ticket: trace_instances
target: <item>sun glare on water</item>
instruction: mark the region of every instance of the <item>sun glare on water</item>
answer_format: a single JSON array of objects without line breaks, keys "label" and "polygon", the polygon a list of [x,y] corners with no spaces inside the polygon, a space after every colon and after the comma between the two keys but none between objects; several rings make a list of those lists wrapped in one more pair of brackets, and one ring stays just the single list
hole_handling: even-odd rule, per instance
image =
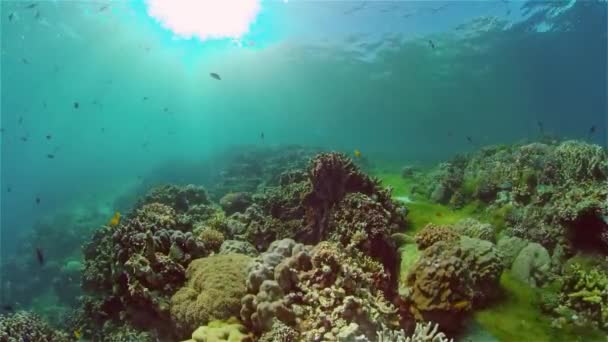
[{"label": "sun glare on water", "polygon": [[248,32],[250,26],[255,20],[261,8],[260,0],[147,0],[147,11],[149,15],[159,21],[162,26],[170,30],[179,37],[188,39],[195,37],[202,41],[213,39],[240,38]]}]

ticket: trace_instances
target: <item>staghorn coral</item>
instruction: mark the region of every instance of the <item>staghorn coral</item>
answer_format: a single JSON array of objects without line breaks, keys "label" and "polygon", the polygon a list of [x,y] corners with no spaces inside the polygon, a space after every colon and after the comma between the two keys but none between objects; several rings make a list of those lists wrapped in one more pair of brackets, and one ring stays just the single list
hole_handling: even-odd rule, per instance
[{"label": "staghorn coral", "polygon": [[246,293],[246,270],[251,260],[249,256],[237,254],[227,254],[223,255],[216,255],[192,261],[188,267],[186,274],[188,282],[171,297],[171,316],[182,335],[190,333],[200,325],[204,325],[212,320],[222,320],[238,315],[240,307],[240,300]]},{"label": "staghorn coral", "polygon": [[377,342],[453,342],[453,339],[448,339],[445,334],[438,330],[439,326],[431,322],[425,323],[417,322],[415,328],[414,332],[411,336],[407,336],[403,330],[392,330],[385,327],[377,333]]},{"label": "staghorn coral", "polygon": [[419,249],[423,250],[431,246],[437,242],[442,241],[448,242],[455,241],[459,240],[459,234],[454,231],[451,227],[439,226],[429,223],[420,231],[415,235],[415,241]]},{"label": "staghorn coral", "polygon": [[483,306],[496,295],[500,275],[503,269],[502,261],[500,255],[491,242],[462,236],[458,242],[439,241],[424,250],[422,256],[410,270],[407,279],[408,288],[402,292],[405,301],[410,303],[410,310],[417,320],[429,320],[437,323],[443,328],[449,330],[455,330],[467,313],[475,307]]},{"label": "staghorn coral", "polygon": [[54,342],[71,341],[66,333],[59,331],[53,329],[37,315],[33,313],[25,311],[19,311],[14,313],[0,315],[0,341],[13,342],[29,341],[50,342]]}]

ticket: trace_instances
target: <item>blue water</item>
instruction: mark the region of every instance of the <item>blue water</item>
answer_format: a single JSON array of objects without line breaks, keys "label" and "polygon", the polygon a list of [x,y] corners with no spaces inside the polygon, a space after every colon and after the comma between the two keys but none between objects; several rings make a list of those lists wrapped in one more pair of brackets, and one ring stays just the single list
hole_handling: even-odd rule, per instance
[{"label": "blue water", "polygon": [[[101,12],[102,2],[46,1],[28,10],[29,1],[2,1],[1,92],[1,200],[2,256],[11,254],[16,240],[35,222],[66,207],[79,205],[99,210],[100,217],[113,211],[112,201],[161,166],[199,163],[231,146],[301,144],[346,151],[361,150],[370,158],[410,160],[429,164],[483,145],[539,138],[539,120],[546,134],[583,139],[607,146],[606,125],[606,1],[528,2],[511,1],[327,2],[263,2],[260,14],[241,41],[180,39],[147,15],[144,2],[114,2]],[[221,82],[208,76],[210,72],[221,74]]]}]

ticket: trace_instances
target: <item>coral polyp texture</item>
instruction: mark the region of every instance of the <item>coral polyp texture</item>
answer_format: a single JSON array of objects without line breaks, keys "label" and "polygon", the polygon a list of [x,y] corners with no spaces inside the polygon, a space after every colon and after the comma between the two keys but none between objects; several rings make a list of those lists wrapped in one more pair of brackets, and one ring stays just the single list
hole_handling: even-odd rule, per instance
[{"label": "coral polyp texture", "polygon": [[29,341],[50,342],[66,342],[71,340],[69,336],[65,333],[54,329],[37,315],[26,311],[20,311],[13,313],[0,315],[0,341],[13,342]]}]

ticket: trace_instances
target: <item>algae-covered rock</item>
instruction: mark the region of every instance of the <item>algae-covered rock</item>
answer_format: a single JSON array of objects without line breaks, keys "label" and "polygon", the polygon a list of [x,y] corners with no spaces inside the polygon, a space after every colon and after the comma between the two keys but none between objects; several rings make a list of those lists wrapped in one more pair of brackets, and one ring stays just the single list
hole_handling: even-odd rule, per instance
[{"label": "algae-covered rock", "polygon": [[508,236],[500,239],[497,243],[497,249],[501,252],[503,259],[503,264],[506,268],[510,268],[514,261],[521,251],[529,242],[521,238],[517,237]]},{"label": "algae-covered rock", "polygon": [[490,224],[481,222],[477,220],[470,218],[466,218],[461,220],[454,225],[453,229],[457,232],[468,237],[480,239],[489,241],[494,243],[496,240],[495,233],[496,235],[496,228]]},{"label": "algae-covered rock", "polygon": [[225,195],[220,199],[219,204],[225,212],[227,216],[237,212],[244,212],[252,203],[252,197],[250,193],[244,192],[232,192]]},{"label": "algae-covered rock", "polygon": [[241,298],[246,294],[246,271],[252,259],[248,256],[237,254],[226,254],[224,255],[216,255],[192,261],[186,272],[187,281],[184,287],[177,291],[171,299],[171,316],[177,327],[181,332],[188,333],[212,320],[222,320],[239,315]]},{"label": "algae-covered rock", "polygon": [[247,333],[247,329],[235,319],[225,321],[220,321],[218,320],[209,322],[206,326],[202,326],[196,329],[192,334],[192,339],[183,342],[253,342],[253,337]]},{"label": "algae-covered rock", "polygon": [[525,248],[524,247],[514,261],[511,270],[513,277],[534,287],[542,285],[542,283],[546,281],[551,268],[551,258],[547,250],[541,245],[537,243],[529,243]]}]

